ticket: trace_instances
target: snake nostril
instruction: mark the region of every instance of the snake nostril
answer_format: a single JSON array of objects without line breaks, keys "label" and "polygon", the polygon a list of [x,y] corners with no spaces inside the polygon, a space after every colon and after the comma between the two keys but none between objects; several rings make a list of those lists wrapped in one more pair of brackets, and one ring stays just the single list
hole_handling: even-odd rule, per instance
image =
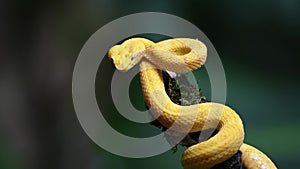
[{"label": "snake nostril", "polygon": [[135,59],[135,56],[131,56],[130,60],[131,58],[131,61]]}]

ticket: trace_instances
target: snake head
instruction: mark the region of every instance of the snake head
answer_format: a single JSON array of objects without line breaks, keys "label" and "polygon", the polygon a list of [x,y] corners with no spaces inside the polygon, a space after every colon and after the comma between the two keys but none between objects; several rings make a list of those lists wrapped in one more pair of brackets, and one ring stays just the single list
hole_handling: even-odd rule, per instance
[{"label": "snake head", "polygon": [[120,45],[116,45],[110,49],[108,53],[108,57],[112,59],[115,66],[118,70],[126,72],[127,71],[130,69],[142,59],[143,55],[143,51],[145,51],[146,47],[146,46],[143,39],[142,41],[141,38],[133,38],[135,39],[131,39],[127,40]]}]

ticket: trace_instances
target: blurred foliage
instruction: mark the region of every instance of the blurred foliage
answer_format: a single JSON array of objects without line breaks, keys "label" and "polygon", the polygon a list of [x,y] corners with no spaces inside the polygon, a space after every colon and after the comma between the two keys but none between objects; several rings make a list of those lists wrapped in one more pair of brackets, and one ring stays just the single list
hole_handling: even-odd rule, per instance
[{"label": "blurred foliage", "polygon": [[16,162],[15,158],[12,154],[12,153],[8,147],[6,147],[4,146],[9,144],[4,144],[3,141],[0,141],[0,168],[3,169],[16,169],[21,168],[19,164]]}]

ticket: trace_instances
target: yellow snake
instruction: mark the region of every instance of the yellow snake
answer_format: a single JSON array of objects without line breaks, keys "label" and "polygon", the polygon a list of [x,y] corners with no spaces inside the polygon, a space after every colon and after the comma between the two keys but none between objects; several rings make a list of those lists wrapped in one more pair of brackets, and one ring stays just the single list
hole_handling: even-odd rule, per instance
[{"label": "yellow snake", "polygon": [[185,169],[203,169],[210,168],[228,159],[235,154],[238,150],[242,150],[242,162],[245,168],[250,169],[274,169],[276,167],[270,159],[260,151],[251,146],[243,143],[244,137],[244,131],[242,121],[236,112],[229,107],[218,103],[204,103],[187,106],[181,106],[172,102],[166,93],[163,82],[161,69],[176,72],[187,72],[195,70],[203,65],[207,56],[207,49],[205,45],[198,40],[186,38],[182,38],[170,39],[155,43],[147,39],[141,38],[132,38],[119,45],[114,46],[109,50],[108,55],[113,61],[116,68],[121,71],[127,71],[135,65],[139,63],[140,69],[140,77],[144,98],[153,115],[158,118],[159,122],[164,126],[180,132],[195,132],[211,128],[215,128],[219,131],[216,135],[205,141],[189,147],[183,153],[181,162]]}]

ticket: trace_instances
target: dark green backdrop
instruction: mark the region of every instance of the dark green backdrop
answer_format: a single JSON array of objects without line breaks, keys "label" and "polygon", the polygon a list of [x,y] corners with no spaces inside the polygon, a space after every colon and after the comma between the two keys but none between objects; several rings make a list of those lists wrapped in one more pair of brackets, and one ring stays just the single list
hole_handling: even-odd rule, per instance
[{"label": "dark green backdrop", "polygon": [[[73,107],[71,87],[72,83],[71,79],[74,64],[81,48],[86,41],[94,32],[107,23],[122,16],[138,12],[146,12],[153,11],[174,14],[187,20],[199,27],[208,37],[214,45],[221,59],[226,73],[227,83],[227,104],[237,111],[243,119],[245,127],[246,136],[245,141],[258,147],[269,155],[279,168],[296,168],[300,165],[299,158],[300,127],[299,106],[300,97],[299,82],[299,76],[300,12],[300,1],[294,0],[281,1],[277,0],[263,1],[256,0],[248,1],[178,1],[172,0],[132,1],[94,0],[82,1],[78,0],[72,1],[40,1],[36,0],[24,1],[18,0],[10,1],[0,1],[0,49],[1,55],[0,70],[0,100],[0,168],[42,168],[47,169],[60,168],[64,169],[69,168],[105,169],[116,168],[124,169],[139,168],[181,168],[180,159],[183,148],[174,154],[170,151],[158,156],[142,159],[131,159],[117,156],[105,151],[92,142],[84,132],[78,121]],[[115,128],[131,135],[146,136],[160,132],[152,126],[133,124],[118,116],[115,111],[106,118]],[[210,86],[205,69],[196,73],[200,80],[199,85],[202,89],[205,96],[210,97]],[[143,107],[141,99],[141,92],[136,79],[132,84],[131,93],[132,100],[137,107]],[[101,94],[100,88],[97,95]],[[119,144],[118,140],[112,140]]]}]

